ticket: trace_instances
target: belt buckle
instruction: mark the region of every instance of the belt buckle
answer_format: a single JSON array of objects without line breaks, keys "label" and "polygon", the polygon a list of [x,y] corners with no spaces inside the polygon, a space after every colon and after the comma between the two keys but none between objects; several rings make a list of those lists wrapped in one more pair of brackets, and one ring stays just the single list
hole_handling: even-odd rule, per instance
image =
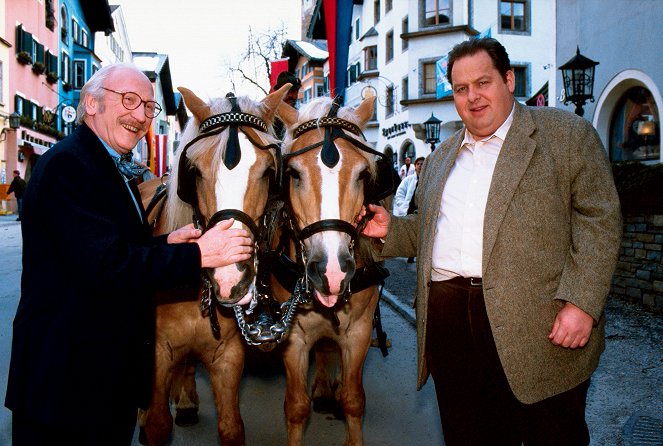
[{"label": "belt buckle", "polygon": [[470,277],[470,285],[473,286],[482,286],[482,278],[478,278]]}]

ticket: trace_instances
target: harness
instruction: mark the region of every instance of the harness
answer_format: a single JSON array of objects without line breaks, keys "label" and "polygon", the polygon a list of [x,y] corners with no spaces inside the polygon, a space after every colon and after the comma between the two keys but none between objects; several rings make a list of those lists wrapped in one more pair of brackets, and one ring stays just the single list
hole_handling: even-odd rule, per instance
[{"label": "harness", "polygon": [[[265,145],[255,140],[242,127],[250,127],[266,133],[267,125],[260,117],[242,112],[237,102],[237,98],[231,93],[227,93],[226,97],[230,102],[232,107],[230,112],[214,115],[202,122],[199,128],[200,134],[188,143],[182,150],[179,161],[179,170],[177,194],[181,200],[193,207],[193,225],[205,232],[223,220],[233,218],[244,224],[253,235],[255,253],[266,236],[266,229],[264,224],[259,227],[248,214],[238,209],[222,209],[213,214],[207,221],[200,210],[197,191],[197,178],[202,176],[201,172],[186,156],[189,148],[194,144],[204,138],[215,136],[227,129],[229,130],[228,141],[223,157],[223,163],[230,170],[237,166],[241,158],[241,150],[238,137],[238,130],[242,132],[252,144],[262,150],[275,149],[277,164],[280,159],[280,147],[276,144],[269,144]],[[234,306],[241,298],[226,300],[219,299],[211,268],[206,268],[202,275],[203,289],[200,306],[203,317],[209,316],[212,330],[215,338],[220,339],[220,329],[215,309],[215,305],[226,307]],[[254,255],[253,271],[258,270],[258,257]],[[254,299],[257,292],[255,279],[250,288],[254,291]]]}]

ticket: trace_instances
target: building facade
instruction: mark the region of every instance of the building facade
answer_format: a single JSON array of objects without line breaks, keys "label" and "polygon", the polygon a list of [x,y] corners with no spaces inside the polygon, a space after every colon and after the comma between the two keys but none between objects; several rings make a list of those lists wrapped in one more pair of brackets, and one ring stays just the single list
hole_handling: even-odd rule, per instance
[{"label": "building facade", "polygon": [[[596,100],[585,105],[585,116],[597,130],[608,152],[611,162],[635,160],[648,164],[663,162],[661,154],[660,110],[663,105],[663,59],[657,55],[663,54],[663,41],[657,37],[663,18],[663,4],[656,2],[605,0],[601,2],[584,2],[576,0],[557,0],[556,19],[558,31],[556,42],[556,60],[559,66],[575,55],[578,48],[584,56],[600,63],[595,69],[594,96]],[[557,93],[556,107],[565,108],[560,99],[563,83],[558,69],[556,75],[556,88],[550,90]]]},{"label": "building facade", "polygon": [[400,166],[406,156],[413,158],[429,154],[432,146],[425,142],[423,123],[433,115],[442,121],[441,141],[462,127],[451,96],[438,98],[436,64],[457,43],[479,35],[488,35],[500,41],[507,48],[516,77],[516,99],[524,102],[554,76],[555,48],[555,0],[534,1],[530,0],[409,0],[405,1],[383,0],[354,1],[351,44],[349,49],[348,86],[346,90],[346,105],[356,105],[370,90],[377,95],[376,119],[366,132],[367,137],[380,151],[392,155],[395,165]]}]

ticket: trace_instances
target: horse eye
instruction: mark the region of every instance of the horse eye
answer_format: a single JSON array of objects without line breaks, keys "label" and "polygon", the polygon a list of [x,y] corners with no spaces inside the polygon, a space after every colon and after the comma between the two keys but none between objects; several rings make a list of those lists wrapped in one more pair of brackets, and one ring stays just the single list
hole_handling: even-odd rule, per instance
[{"label": "horse eye", "polygon": [[290,167],[288,167],[284,173],[287,176],[295,180],[299,180],[300,179],[300,175],[299,172],[294,169]]},{"label": "horse eye", "polygon": [[364,169],[359,175],[358,177],[358,181],[364,181],[369,179],[370,177],[370,172],[368,169]]}]

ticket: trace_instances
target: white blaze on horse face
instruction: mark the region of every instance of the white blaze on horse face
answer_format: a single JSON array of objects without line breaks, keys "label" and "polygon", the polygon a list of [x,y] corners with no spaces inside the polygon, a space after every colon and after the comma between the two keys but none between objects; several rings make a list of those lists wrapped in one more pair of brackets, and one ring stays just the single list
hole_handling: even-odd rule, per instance
[{"label": "white blaze on horse face", "polygon": [[[224,209],[234,209],[244,211],[244,199],[249,186],[251,167],[258,161],[254,146],[242,132],[238,132],[239,141],[241,150],[241,157],[239,163],[230,171],[222,161],[217,172],[215,187],[216,206],[217,210]],[[219,293],[222,298],[229,298],[232,287],[238,284],[244,275],[234,264],[224,267],[214,269],[214,278],[219,286]],[[251,297],[251,291],[238,303],[241,305],[248,303]],[[235,219],[233,228],[242,228],[242,223]]]},{"label": "white blaze on horse face", "polygon": [[[334,231],[324,231],[320,233],[325,252],[326,252],[327,262],[325,275],[329,285],[329,289],[332,296],[324,297],[322,303],[329,306],[333,306],[336,302],[338,293],[340,293],[342,280],[345,278],[346,273],[341,270],[341,266],[339,262],[340,247],[347,246],[345,233]],[[340,174],[343,164],[343,155],[339,150],[340,158],[337,164],[331,168],[326,167],[318,155],[318,165],[320,169],[321,182],[320,220],[333,219],[341,219],[340,206]]]}]

